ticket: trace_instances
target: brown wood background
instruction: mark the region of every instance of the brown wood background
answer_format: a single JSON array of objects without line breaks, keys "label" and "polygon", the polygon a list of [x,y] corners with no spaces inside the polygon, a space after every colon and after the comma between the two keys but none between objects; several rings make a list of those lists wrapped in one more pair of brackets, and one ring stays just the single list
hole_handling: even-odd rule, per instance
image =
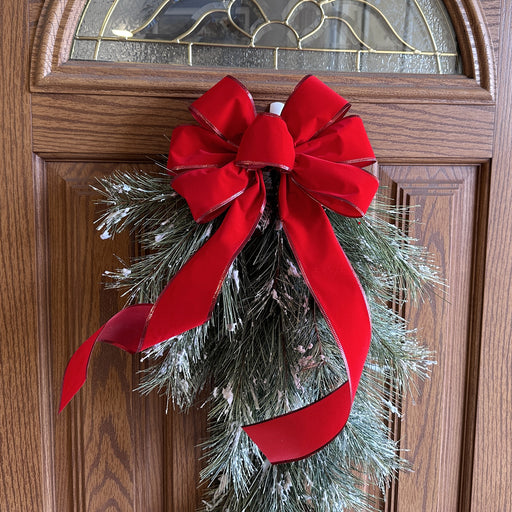
[{"label": "brown wood background", "polygon": [[[132,391],[140,368],[136,360],[109,347],[101,347],[102,357],[93,359],[87,386],[61,417],[56,415],[61,375],[71,351],[121,305],[116,295],[101,288],[101,272],[115,264],[111,253],[127,258],[131,250],[128,238],[102,242],[91,226],[97,210],[88,186],[96,177],[118,168],[147,165],[141,156],[167,151],[165,139],[175,125],[191,120],[185,106],[225,73],[221,70],[177,71],[161,66],[106,65],[66,63],[66,35],[83,0],[51,0],[43,7],[42,0],[3,0],[0,4],[2,43],[0,50],[0,172],[2,176],[0,192],[0,331],[2,335],[0,390],[0,511],[192,511],[201,498],[195,486],[199,468],[197,442],[206,435],[203,414],[165,416],[163,402],[156,396],[142,399]],[[512,408],[510,331],[512,258],[510,191],[512,89],[510,79],[512,11],[506,0],[446,0],[450,13],[460,13],[455,24],[463,49],[467,77],[364,76],[328,74],[320,77],[353,101],[355,112],[362,115],[380,163],[379,175],[398,203],[420,203],[416,235],[430,247],[450,284],[449,301],[434,298],[427,305],[407,310],[429,345],[437,350],[439,363],[416,405],[404,403],[405,423],[396,425],[417,472],[402,475],[390,492],[387,512],[512,511],[511,475],[512,459]],[[240,72],[259,102],[286,97],[298,75]],[[491,60],[491,50],[496,52],[496,75]]]},{"label": "brown wood background", "polygon": [[474,355],[479,352],[478,319],[473,308],[481,304],[481,280],[477,270],[482,261],[483,232],[481,228],[486,222],[486,207],[488,168],[477,165],[442,165],[432,166],[417,165],[413,166],[380,166],[379,173],[381,184],[389,189],[399,206],[413,205],[409,233],[428,248],[448,285],[447,293],[429,294],[423,304],[407,304],[406,317],[418,331],[418,335],[436,355],[437,365],[432,368],[432,380],[418,383],[418,393],[409,397],[401,407],[405,419],[396,426],[396,433],[406,457],[412,464],[414,473],[402,473],[396,487],[392,488],[387,510],[410,511],[446,511],[465,510],[462,505],[471,487],[471,453],[465,452],[465,444],[472,441],[472,431],[469,416],[475,412],[464,402],[476,389],[473,382],[468,379],[467,372],[472,368]]}]

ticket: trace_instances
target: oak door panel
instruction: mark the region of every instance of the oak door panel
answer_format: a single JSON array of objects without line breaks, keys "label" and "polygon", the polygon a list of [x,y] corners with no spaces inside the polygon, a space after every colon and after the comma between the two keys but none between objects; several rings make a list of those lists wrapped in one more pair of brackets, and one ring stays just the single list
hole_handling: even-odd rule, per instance
[{"label": "oak door panel", "polygon": [[[143,368],[136,358],[114,347],[99,344],[93,353],[87,383],[72,402],[55,421],[54,441],[55,493],[58,510],[84,512],[110,510],[168,510],[193,511],[200,501],[196,488],[200,467],[198,445],[205,435],[204,414],[165,414],[165,401],[154,394],[144,398],[134,391],[139,381],[138,372]],[[48,352],[50,360],[54,411],[57,410],[63,372],[69,358],[80,344],[124,305],[117,291],[104,288],[103,271],[117,269],[133,255],[133,244],[127,234],[116,235],[114,239],[102,239],[93,225],[101,207],[97,203],[98,195],[90,187],[97,178],[119,168],[135,168],[135,164],[63,162],[48,162],[45,168],[47,196],[47,246],[49,294],[51,322]]]},{"label": "oak door panel", "polygon": [[475,320],[480,302],[475,294],[475,283],[479,278],[476,269],[482,267],[481,234],[486,222],[485,209],[487,174],[483,165],[451,165],[431,166],[417,165],[413,166],[381,166],[379,170],[381,184],[388,188],[398,206],[412,205],[409,233],[430,251],[442,277],[447,284],[446,289],[425,296],[426,302],[417,306],[407,303],[405,314],[411,326],[418,330],[418,336],[435,354],[437,364],[433,366],[431,380],[417,383],[418,389],[401,407],[404,419],[396,424],[396,433],[406,458],[412,463],[413,471],[402,473],[392,490],[388,510],[424,512],[437,511],[448,512],[462,510],[462,502],[470,491],[471,474],[463,465],[473,454],[465,448],[474,444],[471,420],[475,405],[474,382],[469,381],[472,366],[479,351],[479,343],[475,336]]}]

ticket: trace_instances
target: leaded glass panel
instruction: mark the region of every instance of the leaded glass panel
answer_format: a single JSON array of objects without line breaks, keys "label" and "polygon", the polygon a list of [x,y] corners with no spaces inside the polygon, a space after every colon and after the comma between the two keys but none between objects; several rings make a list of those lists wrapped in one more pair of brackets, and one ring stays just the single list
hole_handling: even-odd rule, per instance
[{"label": "leaded glass panel", "polygon": [[310,70],[415,73],[460,73],[460,59],[453,27],[441,0],[231,0],[219,1],[197,0],[88,0],[75,35],[71,59],[165,63],[181,65]]}]

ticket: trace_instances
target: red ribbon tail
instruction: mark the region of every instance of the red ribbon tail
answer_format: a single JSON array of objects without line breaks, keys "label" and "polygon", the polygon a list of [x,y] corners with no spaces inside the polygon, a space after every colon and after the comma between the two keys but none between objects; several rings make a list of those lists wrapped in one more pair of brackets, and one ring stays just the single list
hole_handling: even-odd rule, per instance
[{"label": "red ribbon tail", "polygon": [[138,304],[124,309],[119,312],[90,337],[78,348],[69,361],[64,374],[59,411],[61,412],[81,388],[85,382],[87,375],[88,364],[94,347],[97,342],[104,342],[115,346],[131,353],[137,352],[141,336],[145,327],[148,316],[153,306],[152,304]]},{"label": "red ribbon tail", "polygon": [[233,201],[221,225],[211,238],[195,253],[170,282],[160,296],[155,304],[138,304],[124,309],[115,315],[101,328],[83,343],[73,355],[67,366],[64,377],[59,412],[64,408],[83,385],[86,379],[89,360],[95,344],[101,341],[115,346],[131,353],[137,353],[204,323],[210,316],[229,267],[255,229],[260,218],[265,202],[265,189],[261,173],[255,173],[253,182],[242,195]]},{"label": "red ribbon tail", "polygon": [[72,356],[67,365],[63,379],[59,409],[59,413],[62,411],[84,384],[87,376],[88,363],[99,334],[103,327],[97,331],[83,343],[79,347]]},{"label": "red ribbon tail", "polygon": [[321,205],[298,187],[286,176],[282,176],[279,194],[280,213],[284,229],[305,280],[324,316],[343,355],[348,376],[348,381],[330,394],[318,401],[294,412],[243,428],[256,443],[271,462],[277,463],[302,459],[321,449],[339,433],[348,419],[370,343],[371,325],[365,297],[358,280],[336,237]]},{"label": "red ribbon tail", "polygon": [[159,297],[149,318],[142,342],[141,350],[148,348],[160,342],[203,324],[210,318],[225,277],[232,263],[254,231],[261,217],[265,201],[265,189],[261,172],[255,172],[253,181],[240,196],[233,200],[221,225],[208,241],[193,255],[169,283]]},{"label": "red ribbon tail", "polygon": [[326,396],[310,405],[284,415],[272,418],[266,421],[242,427],[243,429],[258,446],[272,464],[290,462],[302,459],[311,455],[323,448],[339,434],[345,425],[350,414],[351,404],[350,387],[348,381]]}]

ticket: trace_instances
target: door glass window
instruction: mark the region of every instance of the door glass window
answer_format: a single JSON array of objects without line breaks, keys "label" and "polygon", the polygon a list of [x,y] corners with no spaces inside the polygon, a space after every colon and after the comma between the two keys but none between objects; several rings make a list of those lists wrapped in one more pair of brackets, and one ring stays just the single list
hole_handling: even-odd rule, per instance
[{"label": "door glass window", "polygon": [[162,63],[179,65],[312,71],[342,71],[410,73],[461,73],[460,58],[453,26],[441,0],[230,0],[220,1],[198,0],[88,0],[77,28],[71,54],[72,59],[89,60]]}]

